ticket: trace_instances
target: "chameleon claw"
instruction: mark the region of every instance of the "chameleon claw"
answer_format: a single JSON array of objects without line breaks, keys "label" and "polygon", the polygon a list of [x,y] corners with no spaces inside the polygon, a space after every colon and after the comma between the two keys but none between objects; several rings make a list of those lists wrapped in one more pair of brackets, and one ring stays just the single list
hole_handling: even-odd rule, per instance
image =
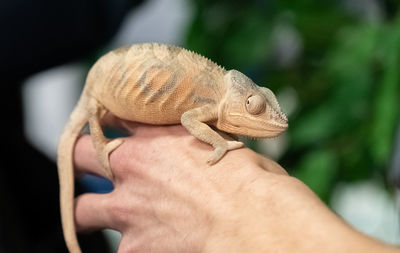
[{"label": "chameleon claw", "polygon": [[108,155],[123,143],[124,141],[123,139],[117,138],[118,139],[114,139],[107,143],[104,151]]},{"label": "chameleon claw", "polygon": [[215,148],[215,149],[210,157],[207,161],[207,162],[208,165],[212,165],[219,161],[227,152],[227,151],[237,149],[242,147],[245,145],[241,142],[237,141],[227,141],[225,146]]},{"label": "chameleon claw", "polygon": [[207,164],[210,165],[212,165],[219,161],[225,154],[228,150],[226,147],[216,147],[209,159],[207,160]]},{"label": "chameleon claw", "polygon": [[235,141],[227,141],[227,146],[228,144],[227,150],[232,150],[240,148],[244,146],[244,143],[243,142]]}]

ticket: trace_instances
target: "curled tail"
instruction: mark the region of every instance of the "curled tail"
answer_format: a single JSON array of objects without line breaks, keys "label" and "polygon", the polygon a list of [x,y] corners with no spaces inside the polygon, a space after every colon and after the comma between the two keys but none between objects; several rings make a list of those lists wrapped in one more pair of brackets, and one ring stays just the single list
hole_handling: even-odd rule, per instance
[{"label": "curled tail", "polygon": [[82,96],[72,113],[66,126],[61,136],[58,148],[58,154],[57,159],[60,191],[61,218],[64,236],[69,252],[74,253],[81,253],[75,229],[74,210],[74,176],[73,157],[74,145],[82,130],[88,120],[87,104],[86,101],[85,96]]}]

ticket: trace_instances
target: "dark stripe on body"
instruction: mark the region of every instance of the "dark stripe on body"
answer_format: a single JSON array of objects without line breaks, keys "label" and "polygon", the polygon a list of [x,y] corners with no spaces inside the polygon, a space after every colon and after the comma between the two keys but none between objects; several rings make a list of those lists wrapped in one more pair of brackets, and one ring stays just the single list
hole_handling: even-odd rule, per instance
[{"label": "dark stripe on body", "polygon": [[197,96],[193,90],[189,95],[190,99],[194,104],[198,105],[213,104],[217,104],[217,103],[214,99],[207,97],[198,95]]},{"label": "dark stripe on body", "polygon": [[174,87],[175,87],[177,83],[178,77],[177,73],[173,73],[171,77],[167,80],[163,86],[156,91],[153,91],[153,93],[148,99],[149,103],[151,103],[155,101],[166,94],[169,96],[173,93]]}]

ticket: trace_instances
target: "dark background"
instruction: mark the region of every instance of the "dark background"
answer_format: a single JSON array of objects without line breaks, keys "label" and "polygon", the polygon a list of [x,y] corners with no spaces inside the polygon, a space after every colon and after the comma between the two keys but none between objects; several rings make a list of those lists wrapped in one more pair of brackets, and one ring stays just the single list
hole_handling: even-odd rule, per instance
[{"label": "dark background", "polygon": [[[53,66],[92,57],[109,41],[116,32],[126,13],[140,1],[117,0],[109,1],[85,0],[51,1],[41,0],[33,1],[21,0],[15,1],[0,1],[0,31],[1,35],[0,44],[0,80],[3,97],[0,101],[2,112],[2,121],[0,133],[3,145],[2,154],[2,163],[0,173],[0,196],[1,200],[0,215],[0,252],[66,252],[60,224],[59,212],[57,172],[55,164],[33,148],[25,139],[23,133],[22,103],[20,90],[22,81],[30,75]],[[80,236],[83,252],[108,252],[108,247],[101,233],[96,233],[89,236]]]}]

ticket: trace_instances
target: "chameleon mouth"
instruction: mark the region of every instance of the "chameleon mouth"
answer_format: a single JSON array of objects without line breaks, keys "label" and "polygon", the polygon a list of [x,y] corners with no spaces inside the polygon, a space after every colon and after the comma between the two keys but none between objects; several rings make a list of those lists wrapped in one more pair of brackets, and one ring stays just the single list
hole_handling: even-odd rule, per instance
[{"label": "chameleon mouth", "polygon": [[282,124],[278,126],[275,124],[269,124],[268,123],[269,127],[264,127],[252,129],[253,130],[249,131],[247,135],[251,137],[265,138],[274,137],[278,136],[286,130],[288,126],[288,124],[285,126]]},{"label": "chameleon mouth", "polygon": [[238,113],[231,113],[229,114],[231,118],[237,118],[238,120],[239,121],[244,118],[250,122],[253,122],[257,124],[265,125],[269,125],[277,127],[286,128],[288,127],[288,121],[286,116],[282,113],[276,113],[275,111],[275,115],[274,115],[269,119],[262,118],[249,116],[240,114]]},{"label": "chameleon mouth", "polygon": [[[254,127],[255,130],[259,130],[262,131],[266,129],[275,128],[279,131],[282,129],[284,130],[285,129],[289,126],[288,125],[287,119],[285,115],[280,116],[282,117],[276,117],[272,119],[268,120],[261,119],[259,118],[244,116],[244,118],[250,122],[253,122],[253,124],[258,126],[260,127]],[[238,116],[240,115],[231,114],[231,116]]]},{"label": "chameleon mouth", "polygon": [[265,138],[278,136],[288,128],[288,124],[286,119],[281,118],[277,118],[279,119],[274,119],[273,121],[263,122],[258,122],[256,129],[260,133],[261,137],[265,137]]},{"label": "chameleon mouth", "polygon": [[250,123],[248,124],[238,124],[239,121],[232,120],[221,122],[221,130],[235,134],[243,135],[251,137],[260,138],[266,138],[275,137],[279,135],[287,129],[288,125],[287,121],[269,121],[267,122],[259,120],[256,121],[252,118],[246,118],[240,117],[241,121],[245,120],[245,121]]}]

